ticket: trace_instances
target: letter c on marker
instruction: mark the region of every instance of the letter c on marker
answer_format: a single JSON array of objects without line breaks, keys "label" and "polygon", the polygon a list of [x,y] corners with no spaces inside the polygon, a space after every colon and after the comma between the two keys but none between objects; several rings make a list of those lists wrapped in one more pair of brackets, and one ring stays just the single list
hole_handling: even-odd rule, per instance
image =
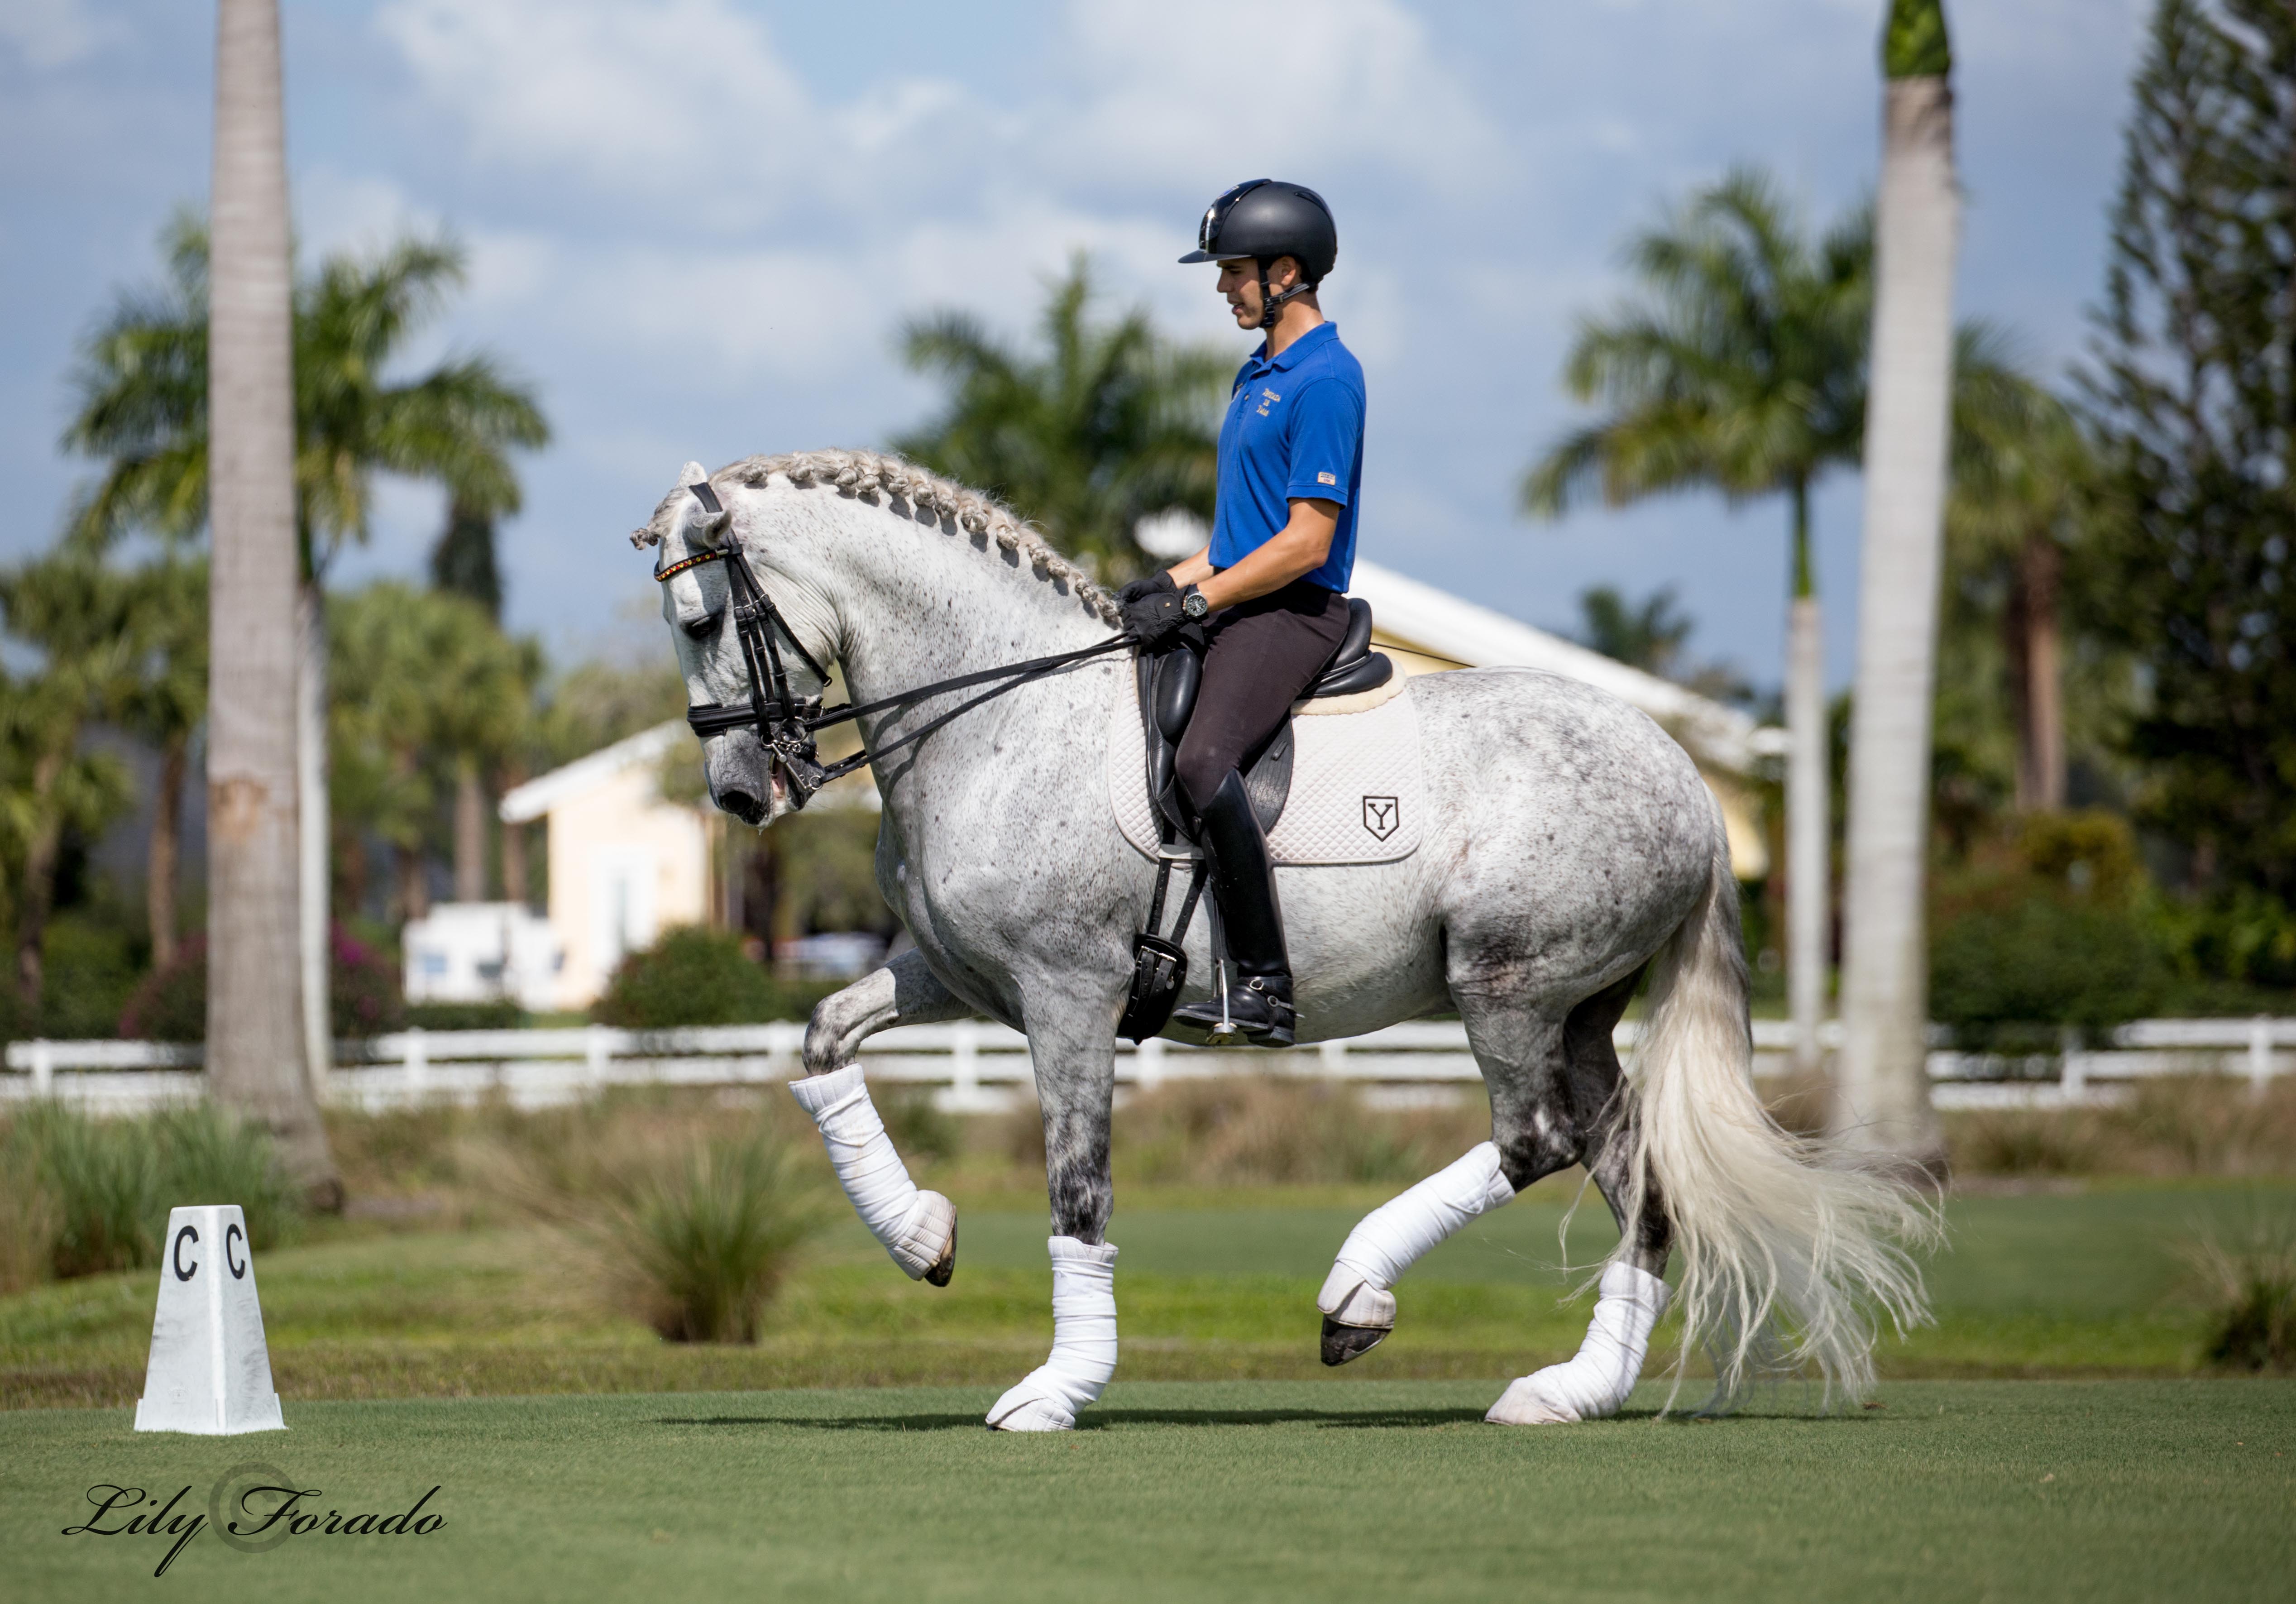
[{"label": "letter c on marker", "polygon": [[184,1266],[181,1254],[183,1246],[187,1238],[195,1243],[200,1239],[196,1227],[187,1224],[177,1232],[171,1253],[171,1263],[177,1279],[182,1282],[188,1282],[200,1268],[196,1260],[188,1269]]},{"label": "letter c on marker", "polygon": [[232,1258],[232,1246],[235,1238],[243,1240],[244,1234],[237,1223],[234,1222],[226,1227],[225,1246],[226,1263],[233,1279],[244,1279],[248,1266],[244,1260],[234,1263]]}]

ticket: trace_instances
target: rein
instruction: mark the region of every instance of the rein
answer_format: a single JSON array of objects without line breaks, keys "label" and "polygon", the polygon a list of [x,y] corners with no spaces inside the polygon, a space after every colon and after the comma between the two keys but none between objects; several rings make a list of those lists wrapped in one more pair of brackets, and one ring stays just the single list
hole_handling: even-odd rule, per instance
[{"label": "rein", "polygon": [[[689,706],[687,722],[701,738],[752,727],[783,775],[795,809],[801,810],[824,786],[921,740],[966,712],[1062,667],[1132,646],[1126,634],[1086,647],[957,676],[859,705],[844,703],[824,710],[820,695],[801,697],[792,692],[778,646],[783,638],[806,668],[825,685],[831,675],[807,649],[770,599],[730,530],[724,546],[654,570],[659,583],[710,562],[726,563],[734,622],[752,695],[747,704],[709,703]],[[897,711],[944,694],[999,680],[1004,680],[883,746],[824,766],[818,759],[816,732],[879,712]],[[686,488],[713,517],[724,510],[711,486],[705,482]]]}]

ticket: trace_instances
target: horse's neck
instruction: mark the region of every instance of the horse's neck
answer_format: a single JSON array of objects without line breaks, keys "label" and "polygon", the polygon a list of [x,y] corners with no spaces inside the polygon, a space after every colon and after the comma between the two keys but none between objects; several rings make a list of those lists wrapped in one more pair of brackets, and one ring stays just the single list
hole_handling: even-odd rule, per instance
[{"label": "horse's neck", "polygon": [[987,538],[913,521],[865,501],[840,499],[816,526],[823,591],[837,619],[837,645],[849,689],[857,703],[879,699],[944,678],[1092,644],[1110,633],[1068,586],[1038,575]]}]

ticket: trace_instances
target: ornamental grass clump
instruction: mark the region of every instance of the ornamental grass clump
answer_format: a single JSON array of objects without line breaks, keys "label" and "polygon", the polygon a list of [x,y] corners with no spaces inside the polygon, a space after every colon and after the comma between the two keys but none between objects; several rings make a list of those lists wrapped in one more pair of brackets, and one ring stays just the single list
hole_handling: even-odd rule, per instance
[{"label": "ornamental grass clump", "polygon": [[616,1279],[652,1328],[671,1342],[755,1343],[765,1311],[801,1247],[827,1221],[821,1188],[801,1172],[791,1149],[764,1128],[739,1135],[713,1137],[625,1176],[603,1232]]},{"label": "ornamental grass clump", "polygon": [[2243,1372],[2296,1372],[2296,1215],[2256,1218],[2241,1236],[2228,1244],[2205,1232],[2185,1252],[2193,1285],[2208,1321],[2202,1353],[2213,1368]]},{"label": "ornamental grass clump", "polygon": [[[165,1110],[141,1118],[96,1119],[67,1106],[51,1103],[29,1108],[12,1120],[0,1141],[0,1180],[9,1195],[0,1212],[36,1230],[44,1253],[43,1274],[61,1279],[144,1268],[158,1263],[158,1246],[170,1208],[193,1204],[236,1204],[243,1210],[250,1246],[265,1250],[282,1239],[298,1221],[298,1199],[266,1132],[204,1102]],[[0,1267],[0,1278],[30,1272]]]}]

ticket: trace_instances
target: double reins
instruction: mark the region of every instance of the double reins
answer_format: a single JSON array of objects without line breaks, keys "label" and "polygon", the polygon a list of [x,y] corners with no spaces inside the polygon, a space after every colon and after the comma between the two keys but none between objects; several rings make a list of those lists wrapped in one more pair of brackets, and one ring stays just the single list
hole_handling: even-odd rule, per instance
[{"label": "double reins", "polygon": [[[730,529],[723,545],[653,571],[659,583],[713,561],[726,563],[733,620],[752,696],[747,704],[708,703],[690,706],[686,720],[701,738],[752,727],[783,775],[794,808],[801,810],[824,786],[916,743],[964,713],[1059,669],[1133,645],[1128,634],[1086,647],[950,678],[865,703],[823,708],[821,695],[799,696],[792,689],[779,651],[782,639],[824,687],[831,675],[797,637],[762,586]],[[819,761],[816,736],[821,730],[874,714],[898,711],[940,695],[1004,680],[886,744],[824,766]],[[706,482],[685,487],[713,518],[725,511],[712,487]]]}]

